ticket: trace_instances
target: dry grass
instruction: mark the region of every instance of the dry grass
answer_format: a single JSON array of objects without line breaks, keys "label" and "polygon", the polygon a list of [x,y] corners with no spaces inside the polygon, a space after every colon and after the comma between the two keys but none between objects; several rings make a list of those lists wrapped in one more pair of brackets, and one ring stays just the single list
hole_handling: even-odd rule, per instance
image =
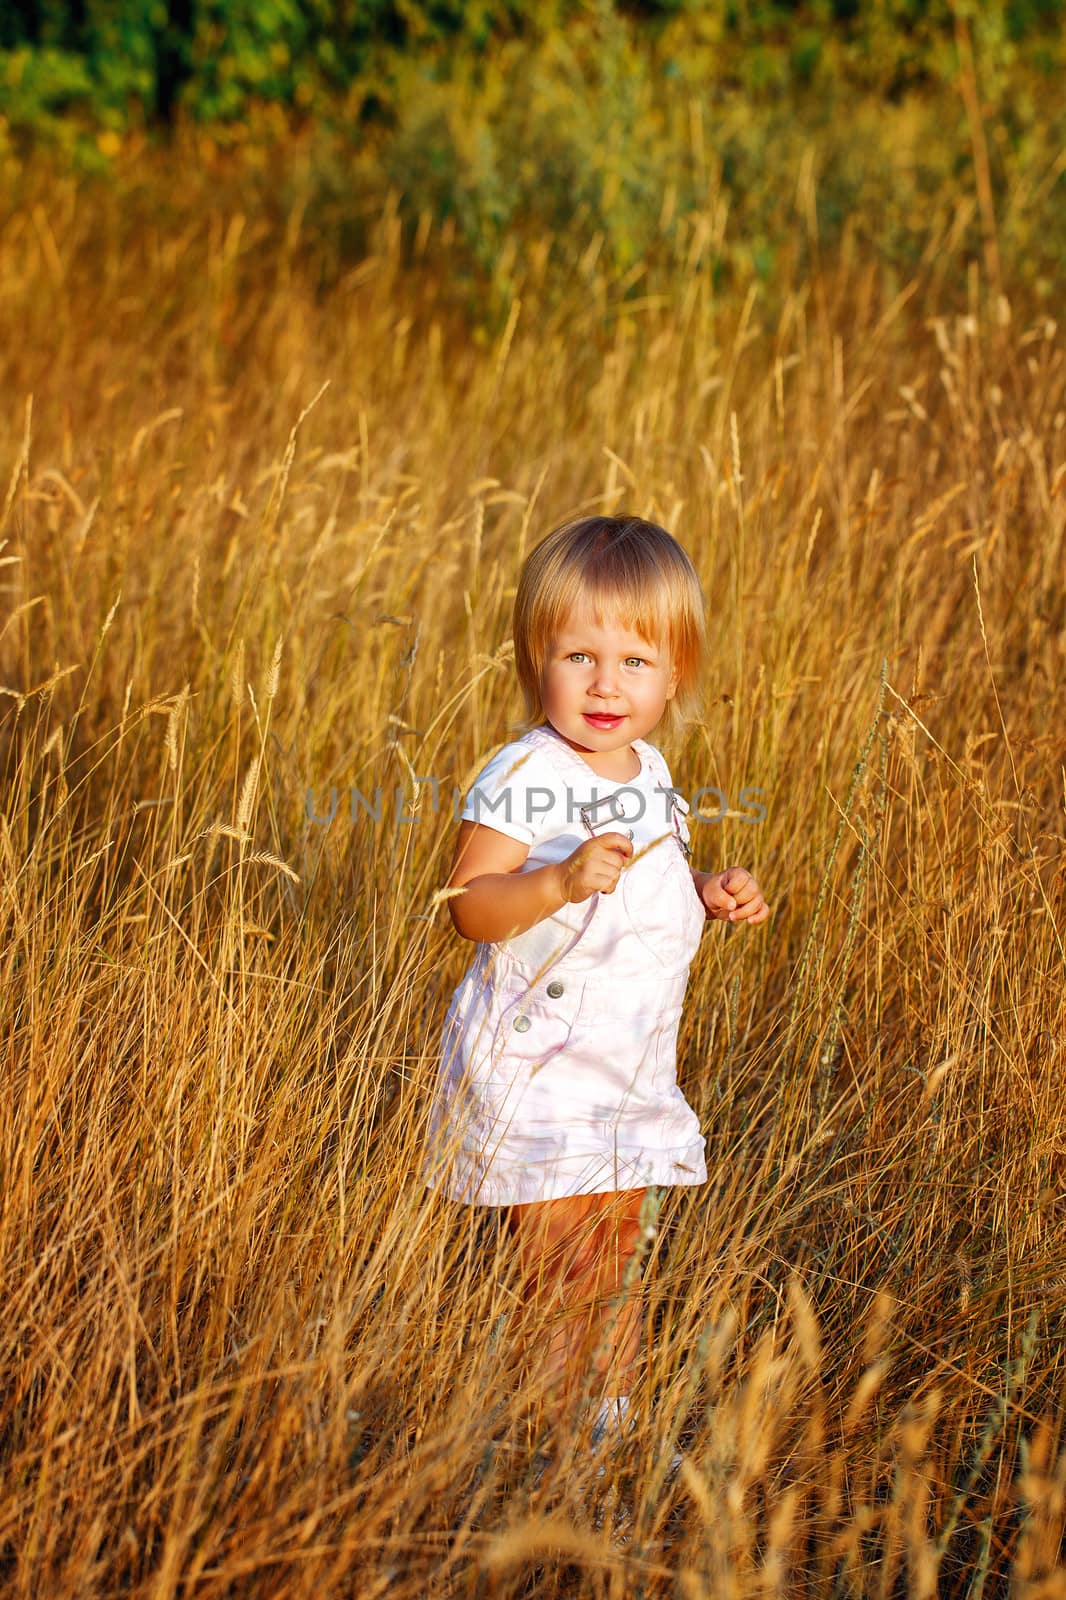
[{"label": "dry grass", "polygon": [[[224,184],[189,157],[173,220],[151,220],[152,170],[136,203],[44,183],[3,219],[2,702],[3,1148],[0,1569],[13,1596],[682,1596],[970,1594],[1061,1595],[1064,1499],[1063,978],[1064,367],[1061,334],[1005,279],[1000,301],[950,237],[934,236],[914,281],[893,283],[855,242],[795,274],[781,305],[715,297],[706,246],[717,221],[697,218],[670,285],[627,302],[587,258],[564,304],[542,297],[531,257],[509,322],[475,339],[448,308],[448,245],[428,229],[405,269],[393,214],[379,220],[373,256],[321,291],[298,230],[258,232]],[[627,1546],[596,1528],[599,1486],[579,1459],[554,1495],[535,1487],[529,1393],[500,1385],[511,1271],[492,1223],[428,1201],[416,1183],[438,1024],[467,957],[434,895],[446,875],[451,784],[465,784],[520,711],[508,658],[509,605],[521,552],[561,516],[594,506],[650,514],[678,531],[706,580],[713,642],[702,721],[667,750],[682,787],[763,788],[768,819],[697,828],[702,864],[752,863],[776,909],[764,930],[709,929],[691,986],[679,1069],[709,1135],[709,1185],[666,1194],[647,1297],[657,1337],[640,1387],[640,1441],[611,1484],[639,1506]],[[351,786],[384,789],[382,825],[346,811]],[[411,803],[414,775],[436,775],[414,825],[396,823],[394,791]],[[687,1465],[664,1481],[675,1440]]]}]

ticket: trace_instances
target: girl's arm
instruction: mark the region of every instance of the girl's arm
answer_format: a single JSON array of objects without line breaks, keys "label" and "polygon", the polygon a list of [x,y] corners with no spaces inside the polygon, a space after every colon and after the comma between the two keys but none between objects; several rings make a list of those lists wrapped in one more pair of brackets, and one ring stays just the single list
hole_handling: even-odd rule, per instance
[{"label": "girl's arm", "polygon": [[494,943],[524,932],[568,903],[583,901],[596,892],[612,893],[624,861],[632,854],[632,844],[626,836],[610,833],[584,842],[563,862],[519,872],[528,855],[528,845],[492,828],[466,820],[460,826],[449,888],[463,887],[464,893],[448,901],[454,926],[463,937],[479,942]]}]

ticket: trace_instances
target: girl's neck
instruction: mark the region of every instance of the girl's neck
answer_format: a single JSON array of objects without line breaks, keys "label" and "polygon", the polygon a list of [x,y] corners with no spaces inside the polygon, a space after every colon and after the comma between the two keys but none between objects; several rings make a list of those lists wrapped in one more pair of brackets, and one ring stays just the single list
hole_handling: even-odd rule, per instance
[{"label": "girl's neck", "polygon": [[639,776],[642,766],[639,754],[628,743],[613,751],[591,751],[566,738],[545,720],[540,726],[565,744],[588,766],[595,775],[616,783],[629,782]]}]

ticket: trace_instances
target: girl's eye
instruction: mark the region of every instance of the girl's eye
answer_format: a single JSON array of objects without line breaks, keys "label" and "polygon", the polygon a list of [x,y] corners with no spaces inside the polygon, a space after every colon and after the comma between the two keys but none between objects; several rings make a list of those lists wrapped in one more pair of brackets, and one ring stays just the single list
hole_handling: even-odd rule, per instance
[{"label": "girl's eye", "polygon": [[626,659],[625,664],[628,666],[634,665],[638,667],[643,666],[645,663],[644,659],[638,657],[632,656]]},{"label": "girl's eye", "polygon": [[573,651],[567,656],[567,660],[573,662],[583,662],[591,659],[585,652],[577,651]]}]

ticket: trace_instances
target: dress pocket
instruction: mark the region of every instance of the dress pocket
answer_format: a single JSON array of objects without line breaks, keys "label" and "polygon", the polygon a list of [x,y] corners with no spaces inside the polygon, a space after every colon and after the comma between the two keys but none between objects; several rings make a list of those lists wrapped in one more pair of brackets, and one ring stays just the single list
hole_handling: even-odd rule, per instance
[{"label": "dress pocket", "polygon": [[678,1091],[677,1068],[677,1051],[680,1014],[664,1019],[656,1039],[654,1079],[656,1092],[660,1097],[672,1098]]},{"label": "dress pocket", "polygon": [[639,858],[623,871],[621,879],[622,898],[629,923],[641,942],[666,969],[675,970],[690,963],[698,946],[705,918],[689,869],[673,836],[667,834],[646,849]]},{"label": "dress pocket", "polygon": [[573,1031],[576,1009],[576,997],[572,1000],[561,983],[556,981],[548,986],[563,991],[553,996],[544,988],[510,988],[496,997],[497,1016],[493,1033],[492,1055],[494,1064],[513,1059],[526,1064],[533,1070],[558,1056],[565,1048]]}]

